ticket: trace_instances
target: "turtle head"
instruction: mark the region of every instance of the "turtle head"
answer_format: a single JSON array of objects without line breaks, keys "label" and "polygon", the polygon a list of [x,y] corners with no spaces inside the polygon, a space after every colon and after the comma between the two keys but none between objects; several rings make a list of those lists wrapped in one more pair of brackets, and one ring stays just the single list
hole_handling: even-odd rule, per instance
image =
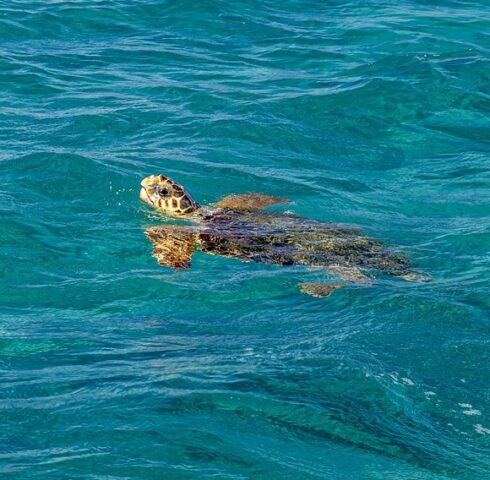
[{"label": "turtle head", "polygon": [[193,199],[183,186],[179,185],[170,178],[160,174],[146,177],[141,183],[140,199],[156,209],[168,215],[177,216],[186,216],[190,215],[200,207]]}]

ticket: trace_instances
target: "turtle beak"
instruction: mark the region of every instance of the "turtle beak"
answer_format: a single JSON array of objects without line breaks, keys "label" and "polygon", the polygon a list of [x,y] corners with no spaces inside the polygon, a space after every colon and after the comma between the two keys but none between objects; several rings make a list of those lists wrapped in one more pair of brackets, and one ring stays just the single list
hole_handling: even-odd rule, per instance
[{"label": "turtle beak", "polygon": [[146,179],[141,182],[140,196],[139,194],[141,200],[146,203],[153,206],[153,202],[151,198],[155,192],[154,186],[148,184],[148,179]]},{"label": "turtle beak", "polygon": [[145,187],[142,187],[140,191],[140,200],[148,204],[151,204],[151,202]]}]

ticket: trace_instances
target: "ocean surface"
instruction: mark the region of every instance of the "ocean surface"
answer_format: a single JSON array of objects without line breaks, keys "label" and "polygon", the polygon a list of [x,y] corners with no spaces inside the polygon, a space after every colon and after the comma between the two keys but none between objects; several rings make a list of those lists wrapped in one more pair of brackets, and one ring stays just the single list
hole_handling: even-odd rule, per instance
[{"label": "ocean surface", "polygon": [[[490,7],[489,1],[425,0],[367,1],[189,1],[93,1],[1,0],[0,15],[0,477],[6,480],[296,479],[363,480],[488,480],[490,476]],[[173,272],[157,265],[143,230],[167,221],[137,199],[142,177],[161,172],[181,182],[199,203],[210,204],[230,193],[258,192],[292,199],[286,209],[308,218],[359,226],[368,234],[410,255],[414,264],[433,278],[431,283],[411,283],[381,276],[374,286],[349,286],[322,300],[300,294],[297,283],[333,279],[320,270],[252,264],[197,252],[190,271]]]}]

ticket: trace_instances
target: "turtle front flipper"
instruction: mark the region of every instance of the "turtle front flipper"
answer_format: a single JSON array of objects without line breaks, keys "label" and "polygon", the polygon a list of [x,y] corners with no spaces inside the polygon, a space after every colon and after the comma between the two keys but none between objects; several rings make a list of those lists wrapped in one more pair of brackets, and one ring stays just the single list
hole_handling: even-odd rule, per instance
[{"label": "turtle front flipper", "polygon": [[238,195],[233,194],[225,197],[219,201],[214,206],[217,208],[228,208],[241,211],[253,211],[260,210],[271,205],[290,203],[290,201],[286,199],[257,193],[251,193]]},{"label": "turtle front flipper", "polygon": [[305,294],[318,298],[328,297],[336,290],[344,287],[343,285],[333,284],[328,284],[317,282],[305,282],[299,284],[300,291]]},{"label": "turtle front flipper", "polygon": [[197,235],[193,229],[186,227],[161,226],[148,228],[145,233],[153,244],[153,255],[157,260],[160,265],[169,267],[173,269],[181,270],[190,268],[192,255],[194,254],[194,247],[197,240]]}]

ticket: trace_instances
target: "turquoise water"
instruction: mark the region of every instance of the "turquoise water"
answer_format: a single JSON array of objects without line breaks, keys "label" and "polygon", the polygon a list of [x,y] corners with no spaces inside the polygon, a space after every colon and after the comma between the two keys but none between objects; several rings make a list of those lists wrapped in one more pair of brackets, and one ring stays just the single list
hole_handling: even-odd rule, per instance
[{"label": "turquoise water", "polygon": [[[199,1],[6,1],[0,1],[0,386],[0,470],[3,479],[331,479],[473,480],[490,478],[490,322],[489,318],[490,182],[490,9],[487,1]],[[176,178],[202,203],[211,203],[226,194],[254,191],[291,198],[294,213],[321,220],[360,225],[367,233],[411,254],[415,264],[433,277],[431,284],[415,284],[382,277],[374,287],[347,287],[325,300],[300,295],[296,283],[326,279],[322,271],[249,264],[197,252],[192,270],[174,273],[156,265],[143,229],[164,221],[138,200],[139,180],[159,171]]]}]

